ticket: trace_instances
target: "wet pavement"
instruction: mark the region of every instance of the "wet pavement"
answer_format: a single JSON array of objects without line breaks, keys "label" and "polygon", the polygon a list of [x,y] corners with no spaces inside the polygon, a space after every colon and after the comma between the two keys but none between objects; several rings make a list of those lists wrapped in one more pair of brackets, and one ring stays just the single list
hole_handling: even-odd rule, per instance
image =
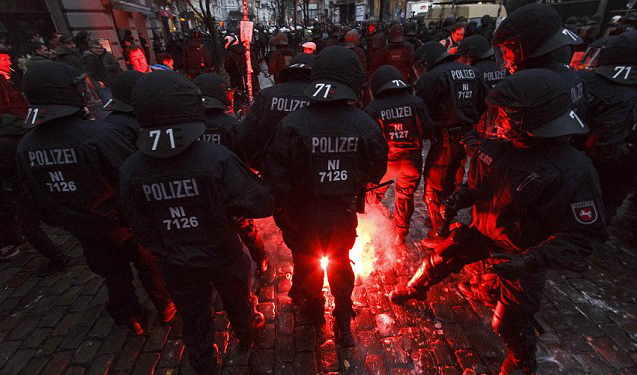
[{"label": "wet pavement", "polygon": [[[260,310],[266,315],[267,323],[259,335],[250,356],[226,355],[220,374],[263,374],[298,375],[326,373],[397,375],[410,374],[497,374],[505,352],[500,340],[490,327],[491,310],[480,304],[469,302],[458,292],[457,283],[466,277],[458,274],[432,289],[427,302],[414,303],[401,307],[390,304],[387,294],[406,282],[426,252],[418,242],[428,230],[422,226],[426,210],[419,202],[407,248],[401,249],[391,245],[391,224],[376,213],[361,219],[361,231],[354,258],[357,277],[354,300],[357,317],[353,324],[357,347],[341,351],[334,343],[331,315],[327,314],[327,330],[319,331],[294,309],[288,296],[293,268],[291,257],[271,219],[258,220],[273,260],[269,273],[255,284]],[[178,317],[169,327],[156,324],[145,336],[131,337],[125,327],[115,326],[105,312],[106,291],[104,283],[87,268],[77,241],[60,229],[51,228],[47,231],[73,260],[69,271],[41,279],[35,278],[34,271],[43,261],[31,248],[0,266],[0,375],[124,375],[177,375],[192,374],[183,345],[181,323]],[[637,374],[637,258],[634,251],[605,247],[591,257],[589,270],[581,274],[551,271],[538,321],[545,333],[539,338],[539,374]],[[215,298],[215,337],[222,352],[227,353],[233,346],[234,340],[219,298]],[[152,305],[138,284],[138,294],[152,312]],[[328,298],[328,309],[334,306]]]}]

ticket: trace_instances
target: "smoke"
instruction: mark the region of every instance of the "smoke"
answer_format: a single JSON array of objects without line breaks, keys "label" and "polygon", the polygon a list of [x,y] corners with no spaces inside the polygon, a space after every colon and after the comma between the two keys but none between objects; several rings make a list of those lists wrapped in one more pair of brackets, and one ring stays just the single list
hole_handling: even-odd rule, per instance
[{"label": "smoke", "polygon": [[358,215],[357,239],[354,246],[350,252],[350,258],[353,263],[353,267],[355,274],[362,278],[368,277],[372,272],[394,268],[398,261],[400,256],[396,242],[397,235],[395,226],[392,220],[390,219],[386,208],[379,204],[368,204],[366,208],[366,213]]}]

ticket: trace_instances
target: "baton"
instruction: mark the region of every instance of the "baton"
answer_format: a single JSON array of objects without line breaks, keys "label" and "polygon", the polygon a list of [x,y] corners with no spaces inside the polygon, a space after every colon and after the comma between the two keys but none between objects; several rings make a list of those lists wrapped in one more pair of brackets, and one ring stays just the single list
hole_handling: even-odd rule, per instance
[{"label": "baton", "polygon": [[369,192],[377,189],[383,187],[388,186],[394,183],[394,180],[391,180],[384,182],[373,187],[369,188],[366,189],[365,192]]}]

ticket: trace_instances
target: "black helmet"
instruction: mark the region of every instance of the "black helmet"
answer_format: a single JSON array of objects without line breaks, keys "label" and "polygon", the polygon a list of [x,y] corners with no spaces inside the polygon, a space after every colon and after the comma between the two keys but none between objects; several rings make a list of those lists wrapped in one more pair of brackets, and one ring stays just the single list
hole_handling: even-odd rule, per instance
[{"label": "black helmet", "polygon": [[[621,34],[622,35],[604,38],[602,43],[593,43],[586,52],[585,57],[592,56],[587,60],[589,67],[595,69],[595,73],[603,76],[617,83],[624,84],[637,84],[637,31],[629,31]],[[590,51],[596,47],[598,51]]]},{"label": "black helmet", "polygon": [[395,67],[391,65],[383,65],[376,70],[371,77],[370,86],[372,93],[375,97],[384,92],[392,90],[399,90],[401,91],[410,89],[411,85],[405,83],[399,70]]},{"label": "black helmet", "polygon": [[314,64],[315,56],[307,54],[299,54],[292,58],[289,65],[282,69],[280,73],[280,81],[283,82],[290,80],[293,75],[300,73],[307,77],[308,81],[311,76],[312,68]]},{"label": "black helmet", "polygon": [[415,36],[416,34],[417,24],[413,22],[407,22],[403,25],[404,29],[404,34],[408,36]]},{"label": "black helmet", "polygon": [[85,107],[86,103],[81,86],[84,82],[84,77],[79,71],[67,64],[50,61],[44,61],[33,66],[26,72],[23,78],[23,87],[25,95],[30,107],[24,123],[24,128],[32,128],[45,122],[58,118],[65,117],[80,111]]},{"label": "black helmet", "polygon": [[334,101],[346,99],[351,100],[359,100],[362,90],[364,82],[364,75],[360,61],[355,53],[350,49],[340,46],[330,46],[322,50],[315,58],[311,76],[311,81],[304,92],[308,97],[317,101]]},{"label": "black helmet", "polygon": [[413,68],[415,74],[419,78],[425,73],[444,61],[457,58],[459,56],[449,54],[446,48],[438,42],[434,41],[428,41],[416,50]]},{"label": "black helmet", "polygon": [[449,31],[451,31],[451,27],[456,23],[456,19],[455,16],[447,16],[443,21],[441,27],[442,29],[446,29]]},{"label": "black helmet", "polygon": [[404,33],[404,27],[399,23],[395,23],[397,24],[392,25],[389,32],[389,42],[392,43],[400,43],[404,41],[405,40]]},{"label": "black helmet", "polygon": [[136,83],[133,89],[133,105],[136,117],[141,127],[137,145],[141,152],[154,157],[168,157],[176,155],[182,152],[193,142],[205,132],[205,118],[201,92],[197,86],[185,77],[171,71],[156,71],[145,75]]},{"label": "black helmet", "polygon": [[131,113],[134,112],[132,104],[132,90],[135,84],[144,74],[134,70],[130,70],[119,73],[111,83],[110,89],[112,94],[112,98],[104,107],[105,110]]},{"label": "black helmet", "polygon": [[470,57],[474,62],[488,58],[494,56],[494,52],[489,43],[487,39],[481,35],[475,34],[463,39],[459,44],[457,50],[456,54],[461,56],[466,55]]},{"label": "black helmet", "polygon": [[572,109],[572,103],[569,86],[555,73],[545,69],[529,69],[510,75],[499,83],[490,93],[485,102],[488,106],[487,119],[485,125],[485,130],[487,134],[511,140],[522,140],[529,137],[534,138],[554,138],[566,135],[585,134],[589,131],[587,126],[580,120]]},{"label": "black helmet", "polygon": [[205,109],[221,109],[225,110],[230,105],[230,101],[228,97],[228,85],[224,78],[217,74],[211,73],[205,73],[197,76],[192,82],[201,90],[201,92],[203,99],[203,104]]},{"label": "black helmet", "polygon": [[541,4],[529,4],[518,9],[503,20],[496,30],[492,42],[501,68],[507,68],[512,72],[518,70],[522,62],[545,55],[557,49],[567,45],[576,45],[582,43],[582,39],[576,34],[562,26],[561,18],[555,9],[547,5]]}]

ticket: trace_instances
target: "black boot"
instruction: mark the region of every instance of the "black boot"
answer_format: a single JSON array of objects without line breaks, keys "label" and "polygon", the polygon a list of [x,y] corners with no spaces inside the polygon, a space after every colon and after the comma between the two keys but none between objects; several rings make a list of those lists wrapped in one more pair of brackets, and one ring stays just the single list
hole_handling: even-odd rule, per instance
[{"label": "black boot", "polygon": [[442,278],[434,277],[439,272],[438,268],[443,265],[442,259],[438,256],[434,255],[429,255],[423,262],[412,278],[404,289],[395,291],[389,294],[390,300],[395,304],[403,304],[412,299],[421,300],[426,300],[427,296],[427,293],[431,286],[435,285]]},{"label": "black boot", "polygon": [[334,312],[335,322],[336,320],[336,326],[334,330],[335,334],[335,340],[337,344],[341,347],[354,347],[355,343],[351,329],[351,321],[353,316],[356,314],[350,309],[350,311]]}]

